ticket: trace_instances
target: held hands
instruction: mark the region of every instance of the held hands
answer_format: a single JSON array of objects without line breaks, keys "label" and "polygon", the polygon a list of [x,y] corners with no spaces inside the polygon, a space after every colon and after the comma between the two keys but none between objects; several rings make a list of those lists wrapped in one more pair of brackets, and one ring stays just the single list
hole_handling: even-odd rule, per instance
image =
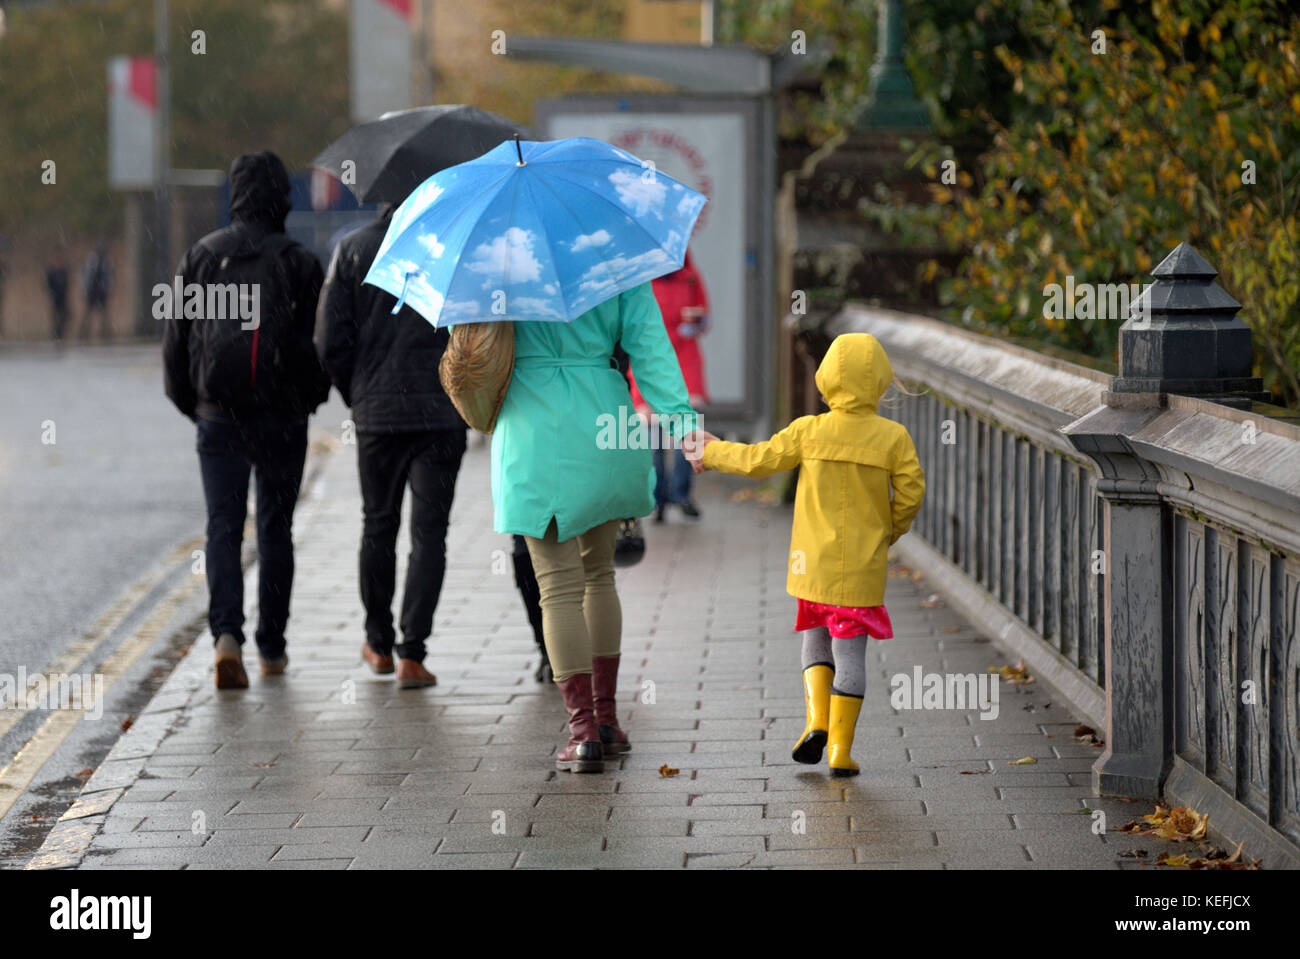
[{"label": "held hands", "polygon": [[684,437],[682,443],[683,453],[690,464],[694,473],[699,474],[704,472],[706,468],[703,464],[702,459],[704,450],[708,443],[719,439],[718,437],[704,430],[698,429],[691,432]]}]

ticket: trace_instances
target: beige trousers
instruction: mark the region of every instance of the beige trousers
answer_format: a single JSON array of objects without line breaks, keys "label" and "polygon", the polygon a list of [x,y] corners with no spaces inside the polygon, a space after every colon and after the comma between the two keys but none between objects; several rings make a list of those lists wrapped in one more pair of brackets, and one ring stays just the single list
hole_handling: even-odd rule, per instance
[{"label": "beige trousers", "polygon": [[555,679],[558,683],[576,674],[592,672],[592,657],[619,656],[621,640],[621,608],[615,586],[613,555],[619,528],[619,520],[611,520],[564,542],[557,542],[557,528],[553,519],[544,538],[525,537],[539,586],[545,643]]}]

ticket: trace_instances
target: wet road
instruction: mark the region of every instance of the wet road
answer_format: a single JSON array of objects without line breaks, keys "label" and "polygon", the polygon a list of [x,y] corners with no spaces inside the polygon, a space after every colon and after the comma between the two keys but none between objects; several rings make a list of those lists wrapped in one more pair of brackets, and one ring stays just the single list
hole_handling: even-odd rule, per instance
[{"label": "wet road", "polygon": [[204,512],[191,423],[177,412],[163,394],[158,347],[76,347],[59,356],[49,349],[16,348],[0,351],[0,672],[38,671],[83,634],[121,593],[180,544],[202,533]]}]

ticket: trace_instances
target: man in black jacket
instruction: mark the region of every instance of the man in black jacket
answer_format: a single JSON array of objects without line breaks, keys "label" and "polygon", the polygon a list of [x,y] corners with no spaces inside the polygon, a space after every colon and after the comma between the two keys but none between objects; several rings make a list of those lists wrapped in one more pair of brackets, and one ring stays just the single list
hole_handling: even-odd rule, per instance
[{"label": "man in black jacket", "polygon": [[155,316],[160,312],[159,300],[167,300],[163,346],[165,390],[178,409],[197,423],[197,447],[208,514],[206,568],[210,597],[209,624],[216,643],[217,688],[247,688],[248,680],[243,664],[243,578],[240,555],[251,471],[256,473],[259,612],[256,640],[263,675],[280,675],[288,664],[285,639],[294,569],[292,521],[303,473],[307,443],[307,418],[328,397],[329,381],[313,350],[312,333],[317,299],[323,279],[320,264],[312,253],[285,235],[284,222],[290,208],[288,175],[278,156],[267,152],[237,157],[230,171],[231,225],[206,236],[187,251],[178,268],[174,289],[156,297]]},{"label": "man in black jacket", "polygon": [[[445,541],[457,476],[466,446],[466,426],[442,388],[437,369],[449,337],[407,306],[392,315],[395,299],[385,291],[362,283],[388,228],[392,212],[390,207],[374,222],[344,237],[335,249],[320,298],[315,337],[317,351],[336,388],[352,410],[357,435],[358,465],[364,512],[359,562],[361,599],[366,610],[366,636],[361,655],[376,674],[394,673],[402,689],[434,685],[437,678],[422,665],[445,573]],[[412,492],[410,553],[400,619],[402,642],[397,644],[391,608],[395,591],[396,543],[406,485]]]}]

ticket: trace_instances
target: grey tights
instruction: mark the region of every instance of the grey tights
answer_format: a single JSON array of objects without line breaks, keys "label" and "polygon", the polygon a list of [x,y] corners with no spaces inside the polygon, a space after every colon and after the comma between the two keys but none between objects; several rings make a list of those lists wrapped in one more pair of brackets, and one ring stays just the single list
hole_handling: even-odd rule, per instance
[{"label": "grey tights", "polygon": [[832,690],[835,694],[853,696],[860,698],[865,695],[865,654],[867,637],[863,636],[844,639],[832,639],[824,626],[803,632],[802,665],[804,669],[817,664],[833,665],[834,675]]}]

